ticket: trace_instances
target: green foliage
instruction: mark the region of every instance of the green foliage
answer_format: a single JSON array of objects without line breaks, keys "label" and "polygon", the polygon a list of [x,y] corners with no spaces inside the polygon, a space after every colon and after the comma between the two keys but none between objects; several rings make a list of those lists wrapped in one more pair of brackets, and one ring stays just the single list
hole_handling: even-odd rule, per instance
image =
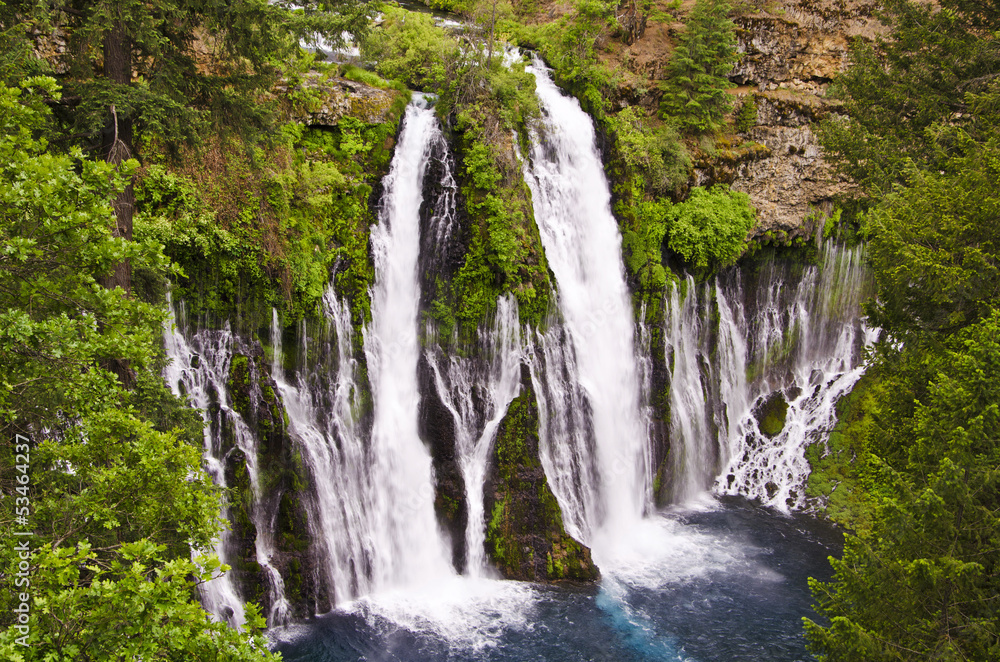
[{"label": "green foliage", "polygon": [[673,205],[667,200],[641,202],[627,210],[635,221],[635,229],[625,228],[622,233],[623,241],[623,254],[626,266],[630,274],[637,278],[641,289],[645,291],[660,292],[665,288],[668,276],[662,262],[663,245]]},{"label": "green foliage", "polygon": [[902,0],[886,2],[881,19],[892,28],[891,35],[871,43],[860,39],[851,49],[852,67],[838,79],[832,92],[843,99],[848,119],[833,119],[821,125],[821,137],[827,156],[873,197],[890,192],[894,183],[905,183],[913,166],[926,171],[948,171],[950,161],[970,146],[963,134],[980,144],[996,131],[998,113],[996,69],[998,62],[1000,13],[994,5],[981,5],[959,0],[948,0],[933,5]]},{"label": "green foliage", "polygon": [[667,236],[668,247],[696,269],[717,268],[733,264],[746,249],[749,234],[755,223],[755,213],[746,194],[729,190],[727,186],[717,185],[707,189],[699,187],[692,190],[689,199],[673,207],[669,213]]},{"label": "green foliage", "polygon": [[866,199],[861,202],[878,297],[867,307],[874,322],[883,327],[884,339],[876,351],[876,379],[859,414],[836,441],[856,456],[852,470],[842,473],[856,483],[853,520],[862,522],[856,535],[849,537],[831,583],[811,582],[820,612],[829,624],[805,623],[812,650],[825,660],[992,660],[1000,656],[1000,630],[997,619],[1000,513],[1000,450],[997,443],[1000,395],[995,377],[1000,361],[1000,291],[997,216],[999,90],[995,78],[1000,13],[995,7],[958,0],[929,5],[895,1],[886,4],[883,18],[893,31],[887,39],[853,49],[854,66],[838,82],[850,119],[827,122],[820,137],[842,172],[857,180]]},{"label": "green foliage", "polygon": [[877,446],[878,438],[875,434],[874,414],[880,395],[887,387],[892,388],[894,380],[885,380],[879,376],[879,369],[869,368],[850,393],[837,402],[837,423],[824,444],[813,444],[806,449],[806,457],[810,465],[810,472],[806,488],[806,496],[822,507],[823,514],[839,524],[854,531],[860,531],[869,529],[867,520],[871,496],[880,493],[878,462],[868,451],[869,446]]},{"label": "green foliage", "polygon": [[399,80],[416,89],[431,90],[446,88],[455,78],[457,67],[461,57],[458,41],[435,26],[431,15],[393,7],[385,7],[383,11],[383,22],[379,29],[372,32],[362,43],[362,50],[366,58],[375,62],[378,73],[388,78]]},{"label": "green foliage", "polygon": [[788,403],[783,394],[779,391],[772,394],[755,413],[761,433],[770,438],[772,438],[780,433],[784,428],[786,421],[788,407]]},{"label": "green foliage", "polygon": [[611,81],[611,74],[598,60],[598,50],[616,24],[615,9],[618,3],[599,0],[575,0],[572,11],[553,22],[531,27],[521,28],[518,33],[519,40],[526,45],[536,48],[553,69],[558,82],[578,98],[584,108],[599,120],[605,111],[605,91]]},{"label": "green foliage", "polygon": [[1000,388],[995,378],[1000,365],[1000,311],[991,314],[940,344],[909,344],[898,353],[886,353],[885,386],[878,391],[865,463],[882,488],[874,493],[870,526],[848,539],[842,560],[833,560],[835,575],[833,583],[810,582],[822,613],[830,619],[828,627],[806,620],[809,643],[824,659],[853,660],[995,659],[1000,649],[1000,640],[995,601],[1000,588],[996,569],[1000,563],[1000,471],[1000,445],[995,434],[1000,421]]},{"label": "green foliage", "polygon": [[430,315],[436,319],[441,330],[450,334],[457,324],[461,339],[472,340],[477,329],[495,309],[497,298],[507,292],[517,298],[521,322],[538,323],[548,308],[549,285],[548,272],[537,228],[534,223],[530,195],[524,180],[516,141],[526,134],[526,122],[540,113],[534,92],[534,77],[526,72],[521,61],[504,68],[498,61],[488,64],[483,52],[469,52],[456,65],[458,73],[445,87],[436,88],[442,95],[438,108],[455,113],[454,132],[458,170],[456,176],[464,203],[468,242],[463,263],[453,274],[438,274],[431,297]]},{"label": "green foliage", "polygon": [[211,622],[199,604],[191,599],[192,576],[199,582],[208,581],[219,562],[207,561],[200,567],[189,559],[165,557],[164,548],[145,540],[123,545],[119,555],[109,562],[86,541],[74,548],[45,546],[34,553],[31,591],[36,597],[33,615],[28,647],[14,643],[20,632],[11,627],[0,634],[0,654],[11,662],[98,660],[121,661],[143,659],[174,660],[276,660],[281,658],[267,652],[267,641],[258,634],[265,624],[255,605],[247,606],[247,626],[251,633],[234,631],[224,623]]},{"label": "green foliage", "polygon": [[712,131],[722,125],[723,116],[732,107],[732,98],[726,91],[730,86],[727,76],[738,59],[736,48],[735,25],[728,17],[731,7],[727,0],[698,0],[669,62],[661,106],[662,115],[676,118],[686,131],[697,132]]},{"label": "green foliage", "polygon": [[876,276],[879,298],[870,308],[875,321],[901,335],[914,331],[944,331],[956,329],[981,319],[1000,299],[1000,226],[996,222],[1000,209],[1000,191],[996,188],[1000,177],[1000,143],[992,139],[987,145],[962,149],[966,154],[950,163],[947,171],[922,171],[912,168],[906,173],[906,186],[886,196],[867,216],[867,230],[871,239],[869,256]]},{"label": "green foliage", "polygon": [[745,97],[735,114],[735,120],[734,129],[740,133],[745,133],[758,124],[758,109],[756,101],[756,95],[750,94]]},{"label": "green foliage", "polygon": [[[61,62],[68,70],[67,91],[80,99],[67,116],[70,131],[94,136],[108,125],[109,106],[115,105],[119,117],[134,119],[138,138],[154,137],[171,145],[198,140],[210,125],[245,135],[271,127],[272,118],[259,93],[269,90],[281,73],[281,64],[297,57],[300,38],[312,43],[320,35],[332,44],[341,43],[343,30],[360,36],[366,31],[372,8],[368,3],[345,0],[334,3],[305,0],[276,4],[259,0],[241,0],[220,4],[204,0],[186,1],[167,0],[155,3],[73,2],[66,0],[42,4],[29,0],[7,0],[10,13],[26,17],[43,33],[60,28],[70,41]],[[128,80],[111,80],[111,72],[101,66],[106,36],[130,45],[124,64],[129,70]],[[212,48],[198,50],[196,40],[210,34]]]},{"label": "green foliage", "polygon": [[629,106],[616,114],[606,116],[605,123],[615,138],[615,147],[623,162],[630,170],[641,178],[644,192],[655,195],[678,192],[686,183],[691,166],[691,159],[674,126],[667,124],[657,127],[650,126],[649,118],[634,106]]},{"label": "green foliage", "polygon": [[[115,221],[111,203],[136,166],[130,162],[119,172],[104,163],[85,160],[77,149],[66,155],[48,151],[45,98],[59,98],[52,79],[30,79],[18,89],[0,86],[0,395],[0,431],[6,439],[29,438],[31,514],[27,526],[1,518],[0,574],[12,578],[22,560],[13,530],[33,530],[30,561],[31,647],[18,647],[12,617],[21,595],[9,590],[0,594],[0,651],[11,660],[143,659],[187,659],[219,655],[236,660],[271,659],[254,636],[263,622],[252,615],[249,633],[233,633],[214,623],[193,597],[194,584],[206,576],[190,562],[191,546],[207,547],[218,532],[219,495],[200,466],[201,428],[165,388],[159,375],[164,361],[159,345],[165,310],[98,283],[124,258],[161,281],[173,272],[155,241],[112,238]],[[13,443],[0,444],[1,489],[6,503],[18,496]],[[135,376],[135,388],[126,390],[108,366],[124,359]],[[206,560],[205,573],[217,567],[217,561]]]},{"label": "green foliage", "polygon": [[385,89],[392,87],[391,83],[385,80],[375,73],[358,67],[353,65],[344,65],[341,74],[345,79],[360,83],[374,87]]},{"label": "green foliage", "polygon": [[[503,114],[489,113],[490,104],[480,103],[465,110],[458,118],[459,150],[463,168],[459,178],[471,224],[471,239],[465,260],[451,283],[452,306],[465,334],[471,333],[495,307],[497,297],[507,291],[517,298],[521,321],[538,323],[548,308],[549,285],[547,268],[537,229],[534,224],[529,194],[520,171],[520,165],[513,156],[513,146],[495,129],[487,133],[489,125]],[[528,112],[517,105],[511,113],[537,112],[537,105]],[[530,76],[522,81],[529,82]]]},{"label": "green foliage", "polygon": [[194,313],[209,311],[221,318],[236,310],[251,328],[275,306],[285,309],[285,318],[293,320],[313,314],[336,264],[335,283],[340,294],[349,298],[357,326],[369,317],[368,291],[374,276],[368,255],[368,228],[373,219],[368,202],[375,181],[387,170],[397,115],[391,115],[386,123],[371,125],[346,115],[334,130],[308,129],[294,123],[281,128],[285,145],[272,151],[266,162],[252,161],[252,146],[233,141],[228,149],[214,148],[197,168],[151,165],[145,170],[136,190],[140,211],[135,217],[136,237],[150,237],[166,246],[166,252],[182,266],[186,278],[179,279],[180,292]]}]

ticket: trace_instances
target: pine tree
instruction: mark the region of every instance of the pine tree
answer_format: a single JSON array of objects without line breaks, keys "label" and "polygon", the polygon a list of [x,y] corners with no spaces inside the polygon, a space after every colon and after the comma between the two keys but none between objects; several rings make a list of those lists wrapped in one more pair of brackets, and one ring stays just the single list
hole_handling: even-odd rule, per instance
[{"label": "pine tree", "polygon": [[[263,129],[269,125],[269,109],[260,96],[276,82],[281,66],[298,50],[300,41],[321,37],[336,44],[345,30],[360,34],[366,27],[371,6],[362,0],[297,0],[277,3],[264,0],[235,0],[223,3],[206,0],[119,1],[61,0],[40,4],[31,0],[10,0],[3,9],[3,23],[26,19],[42,32],[57,27],[70,36],[61,65],[67,71],[61,82],[66,94],[57,114],[63,119],[67,137],[97,152],[98,157],[117,167],[136,154],[136,144],[143,135],[153,136],[169,149],[194,140],[210,126],[244,132]],[[116,198],[116,235],[131,239],[134,197],[130,183]],[[130,291],[130,268],[125,261],[104,279],[105,285]]]},{"label": "pine tree", "polygon": [[834,580],[810,583],[825,623],[805,621],[810,647],[820,660],[1000,660],[1000,437],[1000,392],[996,377],[1000,370],[1000,234],[996,221],[1000,207],[1000,74],[1000,11],[995,3],[947,0],[934,4],[888,0],[881,18],[892,30],[886,39],[854,46],[851,68],[836,84],[849,117],[827,121],[820,134],[828,157],[859,185],[877,297],[867,306],[871,321],[883,328],[883,340],[877,348],[871,411],[854,465],[866,498],[863,527],[847,537],[843,558],[833,561]]},{"label": "pine tree", "polygon": [[732,106],[732,97],[725,91],[730,85],[726,77],[738,59],[736,48],[735,25],[728,17],[731,8],[727,0],[698,0],[668,66],[661,106],[661,113],[678,119],[683,129],[694,132],[707,132],[721,125],[723,116]]}]

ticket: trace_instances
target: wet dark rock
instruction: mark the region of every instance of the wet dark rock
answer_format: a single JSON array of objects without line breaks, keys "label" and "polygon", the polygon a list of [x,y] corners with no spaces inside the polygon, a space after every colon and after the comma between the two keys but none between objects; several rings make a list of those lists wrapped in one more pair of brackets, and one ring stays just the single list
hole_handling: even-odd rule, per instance
[{"label": "wet dark rock", "polygon": [[511,403],[498,431],[484,490],[484,509],[487,525],[485,545],[488,558],[505,578],[527,581],[597,581],[601,575],[592,560],[589,548],[570,537],[565,531],[559,506],[548,484],[538,455],[538,410],[528,367],[522,364],[521,393]]},{"label": "wet dark rock", "polygon": [[435,475],[435,509],[439,521],[450,535],[452,546],[452,561],[456,569],[460,571],[464,568],[466,559],[465,532],[468,517],[464,481],[456,456],[455,425],[453,417],[444,404],[436,388],[433,371],[425,355],[421,354],[418,364],[418,383],[421,395],[418,414],[418,431],[422,439],[429,443]]}]

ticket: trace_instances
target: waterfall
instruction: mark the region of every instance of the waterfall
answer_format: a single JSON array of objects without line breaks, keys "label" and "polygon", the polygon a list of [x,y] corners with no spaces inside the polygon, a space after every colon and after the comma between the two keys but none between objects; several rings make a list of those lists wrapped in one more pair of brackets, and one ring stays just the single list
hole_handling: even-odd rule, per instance
[{"label": "waterfall", "polygon": [[[725,464],[715,486],[719,492],[749,496],[783,510],[804,506],[804,485],[809,470],[804,451],[809,444],[825,441],[836,420],[835,402],[851,390],[863,372],[862,350],[876,339],[878,330],[869,328],[860,317],[860,305],[869,284],[862,247],[849,248],[828,244],[823,247],[820,265],[807,267],[796,285],[786,271],[771,263],[763,267],[755,299],[745,295],[737,273],[718,280],[716,288],[720,322],[718,359],[723,376],[721,392],[726,414],[720,422],[726,447]],[[768,399],[781,397],[787,405],[783,429],[771,436],[762,431],[754,412],[767,405]]]},{"label": "waterfall", "polygon": [[[163,333],[168,363],[163,375],[175,396],[185,397],[193,407],[201,411],[204,422],[205,468],[217,486],[226,487],[225,466],[232,450],[224,452],[222,435],[227,421],[231,424],[236,448],[243,452],[254,502],[249,506],[249,515],[256,531],[255,548],[257,560],[266,578],[270,609],[267,618],[270,625],[279,625],[288,622],[290,607],[284,595],[284,584],[280,574],[269,562],[274,552],[273,530],[274,508],[269,508],[260,483],[256,439],[240,415],[230,407],[226,385],[234,349],[234,338],[227,323],[221,330],[197,330],[189,339],[182,333],[184,302],[177,303],[182,313],[180,323],[176,318],[172,299],[168,289],[167,300],[168,314]],[[200,587],[204,605],[210,613],[236,627],[241,627],[245,621],[245,612],[230,577],[226,574],[217,576]],[[216,541],[213,550],[222,563],[226,563],[230,532],[227,528]],[[228,520],[228,507],[222,514]]]},{"label": "waterfall", "polygon": [[642,405],[632,309],[621,260],[621,237],[610,207],[610,195],[590,118],[575,99],[564,96],[554,84],[547,69],[537,60],[528,70],[534,74],[539,102],[545,119],[542,126],[532,132],[532,154],[524,174],[532,194],[535,217],[546,256],[558,284],[558,305],[562,321],[539,340],[544,361],[534,359],[534,378],[544,387],[538,389],[541,421],[540,448],[547,474],[572,533],[590,543],[599,530],[614,536],[612,529],[625,529],[641,517],[651,498],[647,413]]},{"label": "waterfall", "polygon": [[688,501],[705,492],[710,486],[716,470],[717,451],[711,440],[715,437],[711,425],[711,401],[703,380],[703,369],[710,360],[709,336],[701,315],[708,302],[700,304],[697,288],[692,277],[686,277],[686,296],[681,300],[680,289],[676,283],[670,283],[667,299],[666,349],[670,378],[672,485],[672,500],[677,503]]},{"label": "waterfall", "polygon": [[372,322],[364,331],[364,346],[374,407],[369,470],[374,485],[372,509],[367,515],[374,520],[373,531],[377,552],[372,559],[373,587],[432,582],[437,577],[453,574],[433,508],[434,480],[430,454],[418,434],[418,313],[420,289],[417,265],[420,245],[419,212],[428,150],[440,132],[434,113],[419,95],[408,107],[389,174],[384,179],[385,192],[378,224],[372,231],[371,239],[376,278],[372,299]]},{"label": "waterfall", "polygon": [[[359,418],[361,408],[358,367],[353,354],[353,336],[349,308],[328,288],[322,299],[322,312],[327,322],[321,337],[313,340],[323,348],[317,352],[330,358],[318,362],[310,369],[306,361],[309,341],[305,325],[300,326],[303,348],[298,353],[294,384],[287,383],[280,371],[275,377],[289,422],[289,432],[302,451],[302,458],[311,479],[309,524],[314,554],[321,564],[327,589],[334,604],[368,592],[373,588],[370,568],[377,553],[374,547],[373,519],[369,517],[372,508],[374,487],[368,473],[369,461],[363,427]],[[281,334],[275,314],[272,335],[276,355],[281,350],[275,341]],[[327,605],[317,605],[317,611],[326,611]]]},{"label": "waterfall", "polygon": [[447,356],[437,344],[426,350],[427,357],[434,374],[436,389],[455,422],[455,442],[459,465],[465,485],[469,519],[466,526],[467,574],[473,577],[484,576],[487,568],[485,554],[484,485],[490,454],[497,431],[510,403],[518,393],[520,384],[521,347],[517,303],[511,296],[499,299],[493,327],[488,330],[480,329],[478,346],[473,357]]}]

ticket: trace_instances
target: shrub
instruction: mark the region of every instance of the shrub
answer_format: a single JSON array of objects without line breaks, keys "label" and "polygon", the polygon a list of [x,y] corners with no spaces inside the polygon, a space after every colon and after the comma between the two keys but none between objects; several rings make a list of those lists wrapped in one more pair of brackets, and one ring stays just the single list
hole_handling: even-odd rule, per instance
[{"label": "shrub", "polygon": [[724,267],[733,264],[745,250],[749,233],[755,223],[755,211],[750,204],[749,198],[745,193],[732,191],[725,185],[717,185],[707,189],[700,187],[693,189],[688,200],[670,208],[667,232],[668,247],[697,269]]}]

